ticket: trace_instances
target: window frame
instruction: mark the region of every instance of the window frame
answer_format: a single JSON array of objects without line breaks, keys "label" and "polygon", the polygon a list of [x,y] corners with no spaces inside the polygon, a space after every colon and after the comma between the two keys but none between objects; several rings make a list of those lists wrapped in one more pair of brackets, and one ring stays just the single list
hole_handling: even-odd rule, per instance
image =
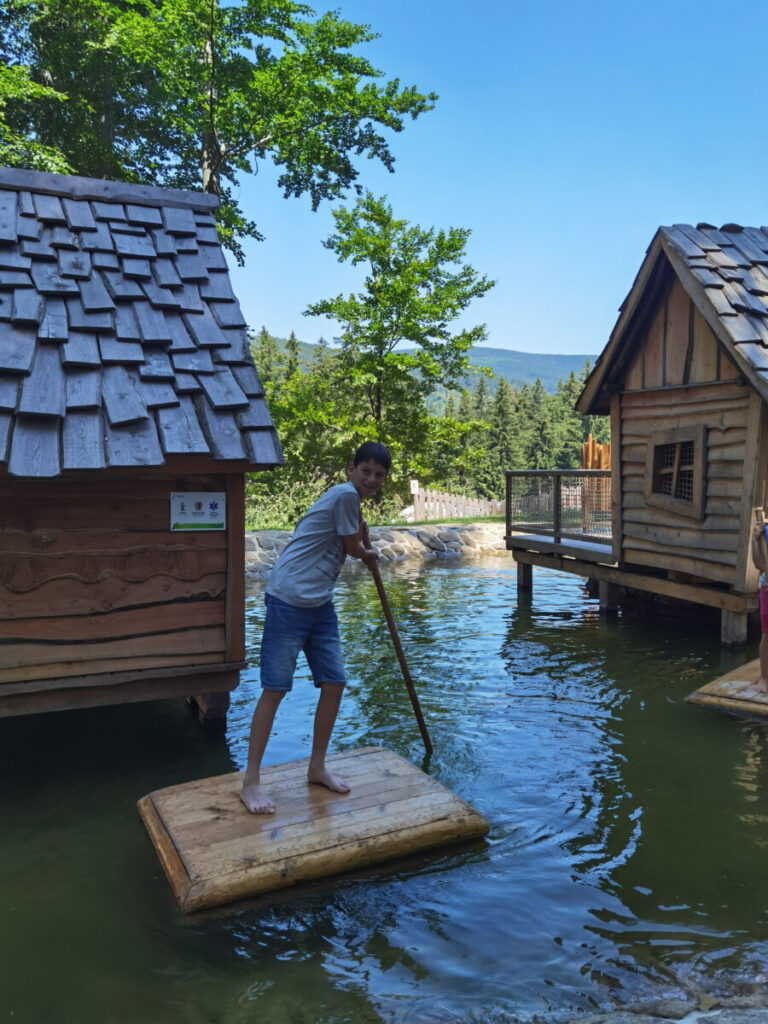
[{"label": "window frame", "polygon": [[[645,476],[645,500],[647,504],[700,520],[704,518],[706,471],[706,426],[690,426],[650,434],[648,441]],[[685,443],[693,443],[693,459],[689,468],[693,471],[692,501],[674,497],[674,489],[680,467],[679,462],[680,450]],[[653,489],[658,478],[657,453],[660,448],[669,445],[675,445],[677,450],[673,475],[672,494],[664,494]]]}]

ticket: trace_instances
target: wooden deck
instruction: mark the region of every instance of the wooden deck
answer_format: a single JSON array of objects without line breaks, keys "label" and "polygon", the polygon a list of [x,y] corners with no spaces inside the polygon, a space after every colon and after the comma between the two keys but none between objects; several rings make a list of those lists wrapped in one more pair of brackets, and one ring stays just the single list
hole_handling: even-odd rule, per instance
[{"label": "wooden deck", "polygon": [[760,675],[759,660],[756,659],[716,679],[690,694],[686,699],[691,702],[749,714],[768,715],[768,695],[756,692],[755,685]]},{"label": "wooden deck", "polygon": [[142,798],[137,805],[182,911],[187,912],[241,900],[268,891],[386,861],[422,850],[481,837],[488,831],[488,822],[471,806],[399,756],[382,748],[367,746],[329,758],[330,766],[349,780],[352,791],[341,795],[306,783],[307,759],[267,768],[262,775],[278,809],[274,815],[251,815],[238,799],[243,773],[228,774],[158,790]]}]

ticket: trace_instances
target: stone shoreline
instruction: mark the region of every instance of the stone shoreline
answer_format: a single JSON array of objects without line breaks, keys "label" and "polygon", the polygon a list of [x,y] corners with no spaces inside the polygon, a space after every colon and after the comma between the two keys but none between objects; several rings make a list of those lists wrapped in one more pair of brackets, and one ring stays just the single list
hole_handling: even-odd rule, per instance
[{"label": "stone shoreline", "polygon": [[[440,557],[452,558],[470,555],[491,554],[512,557],[506,550],[504,538],[505,524],[500,522],[453,525],[438,524],[370,527],[370,537],[382,563],[403,561],[410,558],[426,559]],[[247,532],[245,542],[245,577],[252,581],[266,578],[278,556],[292,535],[290,531],[266,530]]]}]

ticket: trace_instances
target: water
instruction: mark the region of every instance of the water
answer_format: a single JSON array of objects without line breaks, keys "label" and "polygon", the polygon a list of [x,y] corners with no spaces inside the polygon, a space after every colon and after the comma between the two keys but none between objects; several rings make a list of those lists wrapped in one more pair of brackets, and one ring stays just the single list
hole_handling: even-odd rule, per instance
[{"label": "water", "polygon": [[[181,702],[168,701],[0,721],[1,780],[0,1019],[20,1024],[246,1024],[501,1024],[538,1018],[553,1023],[585,1011],[683,991],[692,982],[718,992],[763,973],[768,955],[766,860],[768,809],[768,725],[685,704],[685,694],[745,660],[719,649],[717,625],[603,619],[578,578],[535,570],[533,598],[518,601],[509,559],[402,565],[383,574],[436,751],[426,770],[474,804],[492,823],[488,841],[262,898],[242,910],[181,916],[135,809],[135,800],[154,788],[243,768],[258,671],[251,667],[235,696],[226,731],[203,731]],[[354,571],[339,584],[338,599],[351,682],[335,735],[336,748],[382,744],[422,766],[423,748],[370,579]],[[307,755],[315,696],[304,671],[280,711],[267,759],[273,764]],[[258,591],[248,598],[249,659],[255,666],[263,607]]]}]

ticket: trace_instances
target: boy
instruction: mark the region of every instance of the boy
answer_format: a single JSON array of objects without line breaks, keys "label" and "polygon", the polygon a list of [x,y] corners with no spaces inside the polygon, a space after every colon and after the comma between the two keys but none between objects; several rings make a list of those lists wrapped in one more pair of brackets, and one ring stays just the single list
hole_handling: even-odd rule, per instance
[{"label": "boy", "polygon": [[391,465],[390,451],[379,442],[367,442],[359,447],[348,467],[349,482],[333,486],[316,501],[298,523],[291,540],[280,555],[270,575],[265,594],[267,609],[261,647],[261,694],[252,719],[247,767],[240,796],[248,810],[256,814],[273,814],[276,806],[260,784],[260,766],[278,707],[285,693],[291,689],[298,653],[303,650],[319,693],[308,772],[308,782],[325,786],[335,792],[347,793],[350,787],[344,779],[326,769],[325,758],[346,682],[336,615],[332,600],[335,583],[347,555],[363,560],[369,568],[376,564],[378,555],[371,545],[360,512],[360,499],[374,496],[385,480]]},{"label": "boy", "polygon": [[752,560],[756,568],[760,571],[759,590],[759,606],[761,629],[761,639],[759,647],[760,677],[756,684],[756,689],[759,693],[768,694],[768,548],[766,542],[766,528],[763,514],[761,510],[755,510],[755,519],[751,540],[751,550]]}]

